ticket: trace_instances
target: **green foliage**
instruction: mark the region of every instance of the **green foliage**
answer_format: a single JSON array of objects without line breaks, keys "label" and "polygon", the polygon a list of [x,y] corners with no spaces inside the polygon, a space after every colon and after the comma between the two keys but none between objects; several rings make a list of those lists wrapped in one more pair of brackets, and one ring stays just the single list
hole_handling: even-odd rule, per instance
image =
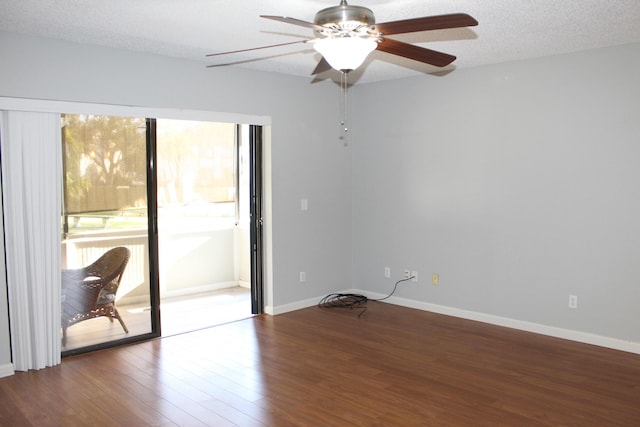
[{"label": "green foliage", "polygon": [[[62,119],[62,131],[65,160],[65,207],[67,212],[90,211],[102,209],[118,209],[130,204],[131,200],[125,200],[117,194],[117,189],[146,183],[145,152],[146,148],[145,129],[145,119],[113,116],[81,115],[64,115]],[[94,192],[94,198],[88,197]]]}]

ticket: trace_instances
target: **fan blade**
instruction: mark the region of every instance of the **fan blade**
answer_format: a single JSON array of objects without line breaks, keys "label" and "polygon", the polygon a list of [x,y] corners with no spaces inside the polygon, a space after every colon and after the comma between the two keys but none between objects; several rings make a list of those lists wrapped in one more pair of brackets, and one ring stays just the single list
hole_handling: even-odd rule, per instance
[{"label": "fan blade", "polygon": [[314,70],[311,74],[312,75],[316,75],[329,70],[332,69],[331,65],[328,63],[324,57],[322,57],[322,58],[319,62]]},{"label": "fan blade", "polygon": [[210,57],[223,55],[232,54],[246,52],[270,48],[296,44],[301,43],[306,43],[310,40],[301,40],[297,41],[289,42],[277,44],[258,47],[224,52],[208,54],[205,56]]},{"label": "fan blade", "polygon": [[380,32],[384,35],[402,34],[406,33],[433,30],[473,26],[478,25],[478,21],[466,14],[459,13],[453,14],[416,18],[375,24],[375,30]]},{"label": "fan blade", "polygon": [[448,65],[456,59],[455,56],[406,43],[391,39],[384,39],[378,44],[377,49],[384,52],[400,56],[417,61],[440,67]]},{"label": "fan blade", "polygon": [[260,15],[260,17],[264,18],[278,21],[291,24],[320,30],[324,28],[313,23],[301,20],[294,18],[283,16]]}]

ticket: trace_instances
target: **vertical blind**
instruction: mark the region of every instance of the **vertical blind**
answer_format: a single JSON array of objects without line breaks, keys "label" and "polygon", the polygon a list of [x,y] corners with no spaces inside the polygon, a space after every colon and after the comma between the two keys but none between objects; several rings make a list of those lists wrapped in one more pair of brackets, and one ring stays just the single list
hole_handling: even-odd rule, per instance
[{"label": "vertical blind", "polygon": [[45,368],[60,363],[60,289],[61,285],[60,260],[60,228],[61,184],[62,180],[60,115],[55,113],[4,111],[0,113],[0,150],[1,155],[8,297],[11,326],[10,331],[14,369],[20,371]]}]

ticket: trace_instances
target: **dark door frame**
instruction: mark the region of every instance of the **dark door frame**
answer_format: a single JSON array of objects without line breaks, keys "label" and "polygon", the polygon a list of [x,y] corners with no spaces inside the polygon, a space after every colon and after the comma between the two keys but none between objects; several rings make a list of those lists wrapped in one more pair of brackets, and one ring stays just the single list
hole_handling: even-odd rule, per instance
[{"label": "dark door frame", "polygon": [[263,127],[258,125],[249,125],[249,147],[250,181],[250,236],[251,258],[251,304],[252,314],[263,314],[264,310],[264,282],[263,259],[264,254],[263,235],[263,158],[262,154],[263,144]]},{"label": "dark door frame", "polygon": [[161,337],[160,295],[159,280],[158,229],[157,188],[157,137],[156,130],[157,122],[155,118],[146,118],[147,146],[147,201],[149,225],[148,229],[149,263],[150,294],[152,337]]}]

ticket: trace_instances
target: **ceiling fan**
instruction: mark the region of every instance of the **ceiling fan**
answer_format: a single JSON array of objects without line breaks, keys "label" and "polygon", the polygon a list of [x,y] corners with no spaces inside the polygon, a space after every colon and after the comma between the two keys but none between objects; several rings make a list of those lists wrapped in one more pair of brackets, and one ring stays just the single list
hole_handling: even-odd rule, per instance
[{"label": "ceiling fan", "polygon": [[339,5],[323,9],[316,13],[313,23],[285,16],[260,15],[264,18],[313,29],[316,38],[312,39],[226,52],[209,54],[208,57],[256,50],[299,43],[312,43],[315,50],[321,54],[322,58],[312,73],[313,76],[333,68],[344,73],[357,69],[371,52],[376,49],[383,52],[439,67],[447,66],[455,60],[455,56],[392,39],[386,36],[433,30],[474,26],[479,23],[469,15],[460,13],[407,19],[376,24],[373,12],[366,7],[349,5],[346,0],[341,0]]}]

